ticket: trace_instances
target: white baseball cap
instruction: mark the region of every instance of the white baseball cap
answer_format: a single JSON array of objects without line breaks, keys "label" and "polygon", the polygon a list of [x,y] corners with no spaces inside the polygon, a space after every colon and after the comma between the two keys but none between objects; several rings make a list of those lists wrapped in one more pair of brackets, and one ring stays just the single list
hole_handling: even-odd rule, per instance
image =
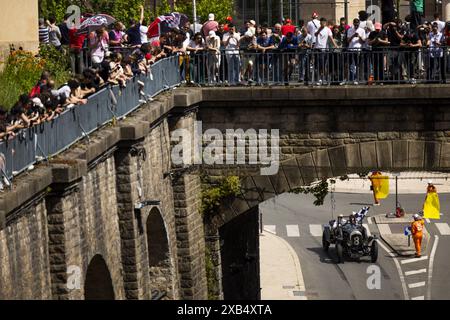
[{"label": "white baseball cap", "polygon": [[213,21],[215,18],[214,14],[212,13],[211,12],[208,16],[208,20],[211,21]]},{"label": "white baseball cap", "polygon": [[210,32],[209,30],[209,37],[213,37],[217,35],[216,34],[215,31],[211,30]]},{"label": "white baseball cap", "polygon": [[253,20],[248,21],[251,23],[249,24],[256,25],[256,22]]},{"label": "white baseball cap", "polygon": [[413,217],[415,220],[419,220],[420,218],[419,213],[418,215],[417,213],[413,215]]}]

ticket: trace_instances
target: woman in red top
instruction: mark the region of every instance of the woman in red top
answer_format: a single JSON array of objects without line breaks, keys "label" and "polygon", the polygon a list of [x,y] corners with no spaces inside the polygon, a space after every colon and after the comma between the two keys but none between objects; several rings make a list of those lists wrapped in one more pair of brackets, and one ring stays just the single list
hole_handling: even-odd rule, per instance
[{"label": "woman in red top", "polygon": [[78,30],[75,28],[71,28],[73,29],[69,29],[69,48],[71,64],[71,68],[74,74],[81,74],[84,68],[83,49],[83,45],[87,34],[77,34]]}]

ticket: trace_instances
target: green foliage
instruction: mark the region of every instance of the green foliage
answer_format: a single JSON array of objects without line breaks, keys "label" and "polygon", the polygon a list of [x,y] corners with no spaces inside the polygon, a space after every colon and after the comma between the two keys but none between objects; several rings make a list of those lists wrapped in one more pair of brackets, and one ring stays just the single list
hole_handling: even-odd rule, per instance
[{"label": "green foliage", "polygon": [[[315,206],[320,206],[324,204],[324,200],[326,196],[328,193],[328,189],[329,183],[328,185],[327,179],[322,179],[319,183],[313,186],[295,188],[290,191],[291,193],[300,194],[298,193],[307,194],[311,194],[315,196],[316,200],[313,202]],[[331,183],[335,183],[334,179],[333,181],[332,179]]]},{"label": "green foliage", "polygon": [[17,50],[11,52],[7,59],[3,70],[0,74],[0,104],[8,109],[9,109],[17,102],[20,95],[29,92],[39,78],[44,64],[33,56],[31,52],[21,50]]},{"label": "green foliage", "polygon": [[39,56],[44,65],[44,69],[50,72],[52,78],[55,82],[56,87],[60,86],[68,81],[70,77],[70,58],[67,52],[62,52],[57,50],[54,46],[48,45],[42,45],[39,52]]},{"label": "green foliage", "polygon": [[41,46],[39,56],[35,56],[32,52],[21,50],[15,50],[11,52],[7,59],[3,70],[0,74],[0,104],[9,109],[17,102],[20,95],[25,93],[29,93],[32,88],[38,81],[43,70],[49,71],[57,86],[62,84],[67,81],[70,76],[68,69],[69,64],[68,57],[51,46]]},{"label": "green foliage", "polygon": [[211,187],[207,189],[202,191],[202,211],[203,215],[213,214],[220,206],[225,198],[229,197],[238,196],[241,186],[239,177],[235,176],[229,176],[221,181],[217,186]]},{"label": "green foliage", "polygon": [[[198,0],[196,4],[197,13],[197,17],[199,17],[199,23],[205,22],[207,19],[209,13],[215,13],[215,21],[225,21],[225,18],[233,14],[233,8],[234,0]],[[193,6],[191,0],[179,0],[176,4],[176,11],[184,13],[193,21]]]},{"label": "green foliage", "polygon": [[[144,0],[39,0],[39,13],[41,17],[47,18],[52,15],[56,17],[57,21],[62,21],[68,7],[73,4],[79,6],[82,13],[104,13],[109,14],[121,21],[127,24],[131,18],[138,19],[140,12],[139,6],[144,4]],[[148,12],[148,5],[147,10]]]},{"label": "green foliage", "polygon": [[[68,6],[73,4],[80,7],[82,13],[106,13],[127,24],[131,18],[138,19],[140,14],[139,5],[145,5],[145,18],[154,17],[154,10],[149,11],[151,2],[142,0],[39,0],[39,16],[46,18],[50,16],[55,16],[58,21],[62,21]],[[200,22],[205,22],[209,13],[214,13],[217,21],[224,21],[226,17],[233,14],[233,0],[197,0],[197,16],[201,18]],[[174,10],[188,15],[192,22],[193,16],[193,6],[191,0],[177,0]],[[171,12],[171,9],[168,0],[161,0],[156,10],[156,16]]]}]

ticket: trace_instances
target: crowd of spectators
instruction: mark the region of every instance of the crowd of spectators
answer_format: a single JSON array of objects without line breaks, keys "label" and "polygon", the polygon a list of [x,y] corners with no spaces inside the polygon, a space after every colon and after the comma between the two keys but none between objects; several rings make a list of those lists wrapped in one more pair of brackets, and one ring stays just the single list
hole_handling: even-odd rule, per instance
[{"label": "crowd of spectators", "polygon": [[[111,26],[104,26],[86,34],[68,26],[67,17],[58,25],[53,17],[39,20],[39,37],[42,45],[51,45],[69,54],[74,78],[57,89],[51,75],[45,71],[31,92],[23,94],[17,102],[9,111],[0,106],[0,137],[13,136],[17,130],[52,120],[65,110],[87,102],[87,97],[108,85],[127,86],[135,75],[142,74],[152,77],[151,65],[161,58],[175,55],[179,57],[180,75],[183,82],[199,84],[216,83],[232,84],[267,83],[289,83],[295,70],[299,82],[321,84],[369,83],[371,79],[377,83],[392,80],[414,82],[418,77],[445,82],[449,64],[450,24],[440,20],[439,14],[434,15],[434,21],[421,21],[416,13],[407,16],[404,21],[389,15],[383,17],[383,23],[368,20],[368,14],[362,10],[350,25],[344,17],[336,24],[314,12],[308,22],[300,21],[295,26],[289,18],[271,27],[266,23],[259,25],[253,20],[246,21],[241,28],[234,24],[231,16],[220,22],[216,21],[214,14],[210,14],[205,24],[194,27],[188,22],[181,27],[172,29],[156,38],[149,38],[149,21],[144,21],[144,10],[142,6],[139,21],[130,20],[127,29],[122,21],[117,21]],[[140,94],[144,100],[143,82],[137,81]]]},{"label": "crowd of spectators", "polygon": [[202,30],[186,41],[180,52],[188,58],[189,63],[184,64],[185,69],[191,71],[185,75],[188,81],[202,83],[228,83],[235,84],[262,83],[287,83],[293,80],[292,74],[296,70],[296,81],[319,85],[327,82],[331,84],[348,84],[398,82],[406,82],[415,83],[417,78],[445,83],[449,66],[450,22],[441,21],[439,14],[434,14],[434,21],[422,21],[412,14],[407,16],[404,21],[393,16],[383,23],[371,21],[367,12],[360,11],[359,16],[348,23],[345,18],[341,18],[338,24],[320,16],[315,11],[308,22],[301,21],[295,26],[290,19],[270,27],[266,24],[257,25],[253,20],[247,21],[241,29],[229,22],[212,24],[208,22],[204,24]]}]

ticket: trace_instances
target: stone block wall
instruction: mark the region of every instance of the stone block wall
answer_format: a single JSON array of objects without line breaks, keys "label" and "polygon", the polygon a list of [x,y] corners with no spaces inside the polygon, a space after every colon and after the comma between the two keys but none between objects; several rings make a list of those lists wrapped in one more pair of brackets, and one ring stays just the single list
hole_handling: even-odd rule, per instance
[{"label": "stone block wall", "polygon": [[19,215],[2,230],[0,230],[0,299],[52,299],[51,289],[48,236],[46,217],[46,210],[44,198],[39,201]]}]

